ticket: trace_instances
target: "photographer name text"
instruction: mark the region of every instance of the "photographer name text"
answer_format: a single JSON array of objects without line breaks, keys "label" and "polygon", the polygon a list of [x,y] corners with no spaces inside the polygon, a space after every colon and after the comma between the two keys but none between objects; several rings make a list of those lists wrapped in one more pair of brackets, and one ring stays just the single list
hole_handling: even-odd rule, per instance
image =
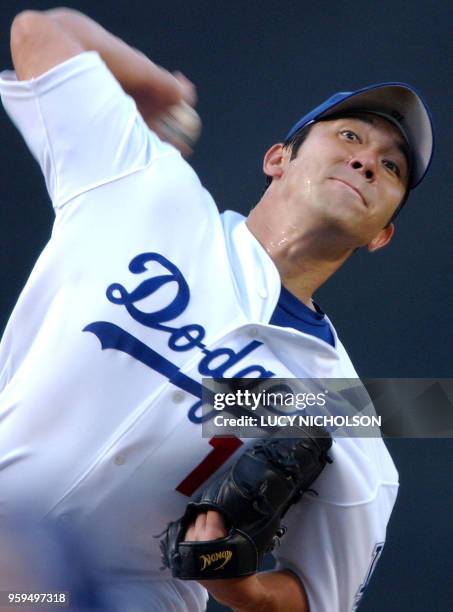
[{"label": "photographer name text", "polygon": [[315,426],[322,427],[381,427],[381,416],[355,415],[349,415],[345,416],[339,415],[283,415],[249,416],[231,417],[220,414],[215,416],[213,420],[214,426],[227,428],[238,427],[257,427],[261,428],[272,427],[311,427]]}]

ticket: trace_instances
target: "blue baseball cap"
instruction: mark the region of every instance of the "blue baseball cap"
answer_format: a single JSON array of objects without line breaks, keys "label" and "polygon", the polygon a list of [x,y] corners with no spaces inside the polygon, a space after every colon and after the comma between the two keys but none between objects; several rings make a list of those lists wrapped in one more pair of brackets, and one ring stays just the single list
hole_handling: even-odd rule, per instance
[{"label": "blue baseball cap", "polygon": [[380,115],[392,123],[400,130],[408,145],[411,156],[411,174],[409,188],[412,189],[418,185],[425,175],[431,162],[434,145],[434,132],[430,111],[420,95],[414,88],[405,83],[381,83],[372,85],[350,92],[340,92],[333,95],[294,124],[286,136],[286,140],[290,139],[294,134],[304,127],[319,120],[345,112],[360,111]]}]

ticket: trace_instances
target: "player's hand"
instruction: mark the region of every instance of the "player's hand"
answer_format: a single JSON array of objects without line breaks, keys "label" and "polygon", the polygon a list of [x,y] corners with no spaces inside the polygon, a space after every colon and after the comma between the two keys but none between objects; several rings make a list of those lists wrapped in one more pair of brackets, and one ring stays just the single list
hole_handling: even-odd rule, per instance
[{"label": "player's hand", "polygon": [[[261,584],[255,575],[249,577],[215,580],[199,581],[217,601],[229,607],[238,612],[249,610],[270,610],[266,605],[267,599]],[[209,511],[198,514],[195,521],[190,524],[185,535],[184,541],[205,541],[225,537],[227,532],[222,514],[215,511]]]},{"label": "player's hand", "polygon": [[161,139],[171,144],[181,152],[184,157],[190,156],[193,151],[193,147],[199,136],[201,128],[201,121],[194,108],[197,101],[196,86],[184,74],[178,71],[171,73],[160,67],[156,67],[161,71],[163,82],[166,82],[166,87],[152,91],[152,96],[148,95],[140,99],[137,95],[134,96],[137,102],[139,110],[148,126],[159,135]]}]

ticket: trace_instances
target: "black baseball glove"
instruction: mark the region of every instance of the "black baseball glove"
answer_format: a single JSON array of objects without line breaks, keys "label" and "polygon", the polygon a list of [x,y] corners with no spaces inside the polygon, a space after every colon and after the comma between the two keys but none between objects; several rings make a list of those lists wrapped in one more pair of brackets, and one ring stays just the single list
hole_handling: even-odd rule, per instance
[{"label": "black baseball glove", "polygon": [[[328,433],[319,427],[301,429],[300,437],[285,439],[267,439],[258,441],[237,460],[227,473],[221,474],[208,485],[197,501],[190,501],[183,517],[169,524],[160,544],[164,566],[171,569],[173,577],[198,580],[232,578],[250,575],[256,572],[265,553],[270,551],[284,534],[286,530],[281,524],[281,519],[291,505],[297,502],[318,476],[330,460],[327,453],[333,443]],[[185,533],[198,514],[210,510],[219,511],[224,517],[228,533],[225,537],[208,541],[184,541]]]}]

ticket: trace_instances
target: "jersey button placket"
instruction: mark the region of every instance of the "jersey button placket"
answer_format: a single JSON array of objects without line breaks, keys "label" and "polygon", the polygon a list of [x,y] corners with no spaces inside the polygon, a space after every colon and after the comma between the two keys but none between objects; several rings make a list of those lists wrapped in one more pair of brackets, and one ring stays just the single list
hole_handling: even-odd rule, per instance
[{"label": "jersey button placket", "polygon": [[185,397],[185,396],[184,392],[180,390],[177,390],[173,392],[171,398],[173,403],[181,403],[184,401]]},{"label": "jersey button placket", "polygon": [[249,337],[253,338],[257,338],[259,334],[258,329],[255,327],[251,327],[250,329],[249,327],[248,333],[247,331]]}]

